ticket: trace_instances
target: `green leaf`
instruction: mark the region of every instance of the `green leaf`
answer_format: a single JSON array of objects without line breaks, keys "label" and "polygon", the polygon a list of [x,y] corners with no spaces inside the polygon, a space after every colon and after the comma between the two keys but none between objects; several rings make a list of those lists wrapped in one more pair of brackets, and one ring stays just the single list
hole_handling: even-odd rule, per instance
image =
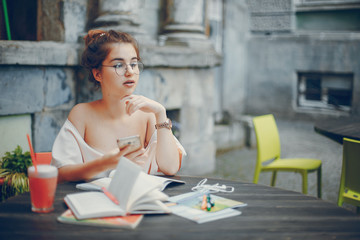
[{"label": "green leaf", "polygon": [[3,200],[9,197],[29,191],[29,184],[27,175],[27,171],[28,167],[32,165],[31,157],[29,152],[22,153],[22,147],[18,146],[11,152],[6,152],[2,158],[2,160],[0,163],[0,177],[5,179],[1,189],[2,194],[2,200]]}]

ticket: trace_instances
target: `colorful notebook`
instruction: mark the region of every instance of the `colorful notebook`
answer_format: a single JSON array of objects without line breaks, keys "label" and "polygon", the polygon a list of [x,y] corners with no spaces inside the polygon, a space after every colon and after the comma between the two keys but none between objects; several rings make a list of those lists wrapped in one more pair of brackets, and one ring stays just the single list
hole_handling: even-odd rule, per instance
[{"label": "colorful notebook", "polygon": [[[202,210],[201,207],[202,203],[203,195],[208,195],[200,192],[188,192],[190,193],[181,194],[176,196],[170,197],[168,201],[173,202],[180,204],[184,206],[190,207],[195,209]],[[229,208],[235,208],[247,206],[247,204],[243,202],[238,201],[222,197],[216,195],[210,194],[211,199],[215,205],[209,210],[210,211],[206,210],[204,211],[211,212],[215,212],[223,210]]]},{"label": "colorful notebook", "polygon": [[233,209],[234,208],[243,207],[248,205],[242,202],[210,194],[211,201],[213,202],[213,206],[209,209],[202,209],[202,202],[204,194],[207,195],[206,193],[200,192],[190,192],[183,194],[177,195],[169,198],[169,200],[172,204],[169,203],[168,205],[174,214],[188,219],[196,222],[200,224],[206,222],[213,221],[225,218],[241,215],[240,211]]},{"label": "colorful notebook", "polygon": [[58,221],[63,223],[74,224],[105,227],[118,228],[122,228],[135,229],[141,221],[143,219],[143,215],[137,214],[133,215],[121,216],[112,217],[94,218],[87,219],[81,220],[77,220],[73,214],[72,213],[70,209],[68,209],[61,215],[57,218]]}]

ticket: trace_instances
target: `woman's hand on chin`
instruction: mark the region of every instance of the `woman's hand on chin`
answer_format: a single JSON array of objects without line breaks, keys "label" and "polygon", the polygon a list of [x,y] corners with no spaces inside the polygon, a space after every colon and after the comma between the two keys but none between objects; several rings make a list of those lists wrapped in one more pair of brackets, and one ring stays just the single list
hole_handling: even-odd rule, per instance
[{"label": "woman's hand on chin", "polygon": [[153,113],[156,115],[164,113],[166,113],[166,109],[159,103],[155,101],[140,95],[129,95],[131,96],[127,96],[122,99],[124,102],[126,106],[126,110],[127,114],[131,115],[132,114],[138,110],[149,113]]}]

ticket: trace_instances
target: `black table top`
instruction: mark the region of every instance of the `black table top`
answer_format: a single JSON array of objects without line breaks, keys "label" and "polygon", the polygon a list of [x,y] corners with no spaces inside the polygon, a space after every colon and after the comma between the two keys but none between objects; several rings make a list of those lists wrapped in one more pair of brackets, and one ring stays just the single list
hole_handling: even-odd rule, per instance
[{"label": "black table top", "polygon": [[[55,205],[55,211],[47,214],[40,214],[31,212],[30,203],[30,197],[28,193],[11,198],[0,204],[0,233],[1,239],[123,239],[253,239],[360,239],[360,217],[351,212],[332,203],[299,193],[272,187],[241,182],[216,179],[209,179],[207,184],[225,184],[235,187],[235,192],[218,194],[217,195],[248,203],[248,206],[238,209],[243,212],[240,216],[232,217],[202,224],[198,224],[175,215],[146,215],[137,228],[133,230],[65,224],[57,222],[56,218],[67,209],[63,199],[66,194],[78,191],[75,187],[75,183],[59,184],[56,194]],[[191,191],[192,187],[196,185],[202,178],[192,177],[181,177],[187,184],[169,187],[164,191],[170,196]]]},{"label": "black table top", "polygon": [[320,121],[315,123],[314,130],[319,133],[337,142],[342,144],[343,140],[344,137],[353,139],[358,140],[360,140],[360,118],[348,118],[342,117],[342,118],[326,120]]}]

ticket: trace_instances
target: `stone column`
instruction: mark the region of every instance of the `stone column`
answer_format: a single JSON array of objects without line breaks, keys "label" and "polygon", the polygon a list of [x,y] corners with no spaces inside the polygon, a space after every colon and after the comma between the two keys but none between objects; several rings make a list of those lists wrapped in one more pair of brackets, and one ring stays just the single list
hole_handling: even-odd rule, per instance
[{"label": "stone column", "polygon": [[134,36],[138,41],[143,43],[151,40],[149,36],[146,32],[141,26],[141,22],[139,16],[139,11],[142,4],[142,0],[99,0],[98,15],[94,22],[93,27],[102,29],[107,30],[113,29],[114,30],[126,32]]},{"label": "stone column", "polygon": [[160,44],[173,45],[180,45],[192,47],[212,47],[210,42],[205,34],[206,5],[206,1],[202,0],[195,0],[191,1],[183,0],[172,0],[170,1],[166,1],[166,13],[163,31],[164,35],[160,36]]}]

